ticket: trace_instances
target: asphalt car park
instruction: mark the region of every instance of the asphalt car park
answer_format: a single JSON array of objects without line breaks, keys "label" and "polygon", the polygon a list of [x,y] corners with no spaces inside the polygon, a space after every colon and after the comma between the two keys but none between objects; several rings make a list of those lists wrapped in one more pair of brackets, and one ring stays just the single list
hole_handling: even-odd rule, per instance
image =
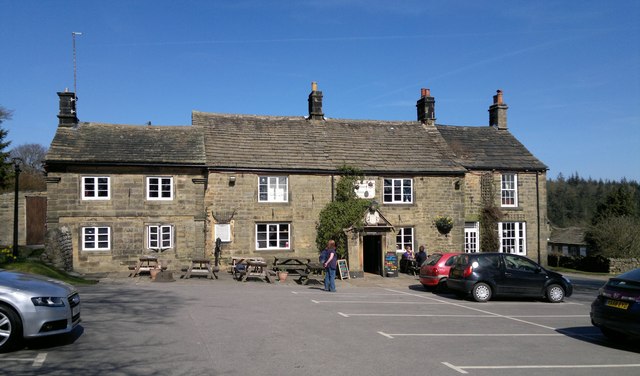
[{"label": "asphalt car park", "polygon": [[65,375],[77,372],[86,375],[224,375],[242,375],[347,374],[351,376],[390,374],[415,375],[512,375],[515,371],[519,375],[637,375],[640,370],[640,349],[620,345],[607,339],[589,321],[589,306],[597,292],[598,282],[577,284],[574,295],[558,305],[536,300],[499,299],[483,303],[460,299],[446,292],[425,292],[416,277],[381,279],[373,283],[361,280],[338,281],[338,293],[323,292],[320,285],[302,286],[292,282],[270,284],[258,281],[238,282],[222,276],[220,280],[180,280],[170,283],[152,283],[143,278],[106,281],[80,289],[83,323],[70,335],[31,342],[26,349],[0,355],[0,374],[23,375],[39,374]]}]

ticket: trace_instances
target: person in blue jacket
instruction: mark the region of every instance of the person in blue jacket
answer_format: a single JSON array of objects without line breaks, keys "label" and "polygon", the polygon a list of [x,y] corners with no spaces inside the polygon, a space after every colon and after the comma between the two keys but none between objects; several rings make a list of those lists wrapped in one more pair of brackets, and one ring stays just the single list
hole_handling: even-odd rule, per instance
[{"label": "person in blue jacket", "polygon": [[337,262],[336,245],[334,240],[329,240],[326,249],[322,252],[326,252],[327,256],[326,261],[324,261],[323,266],[325,268],[324,291],[336,292],[335,281]]}]

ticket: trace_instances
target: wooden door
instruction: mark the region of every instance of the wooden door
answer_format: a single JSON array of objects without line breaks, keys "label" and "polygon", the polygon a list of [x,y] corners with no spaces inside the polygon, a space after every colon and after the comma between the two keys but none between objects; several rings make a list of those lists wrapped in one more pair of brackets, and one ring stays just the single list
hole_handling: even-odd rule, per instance
[{"label": "wooden door", "polygon": [[46,215],[47,201],[46,197],[34,197],[26,196],[26,245],[40,245],[44,244],[46,227]]}]

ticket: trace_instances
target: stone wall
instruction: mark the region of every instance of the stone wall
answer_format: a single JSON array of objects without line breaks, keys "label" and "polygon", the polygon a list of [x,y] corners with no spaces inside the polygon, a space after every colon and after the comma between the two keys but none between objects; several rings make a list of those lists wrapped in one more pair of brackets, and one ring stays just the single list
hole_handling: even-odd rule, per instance
[{"label": "stone wall", "polygon": [[[208,180],[208,186],[205,199],[208,217],[206,249],[213,253],[215,237],[213,227],[216,217],[225,213],[234,213],[231,223],[232,242],[222,244],[222,259],[226,261],[231,256],[258,256],[271,259],[275,256],[306,257],[316,259],[319,251],[316,246],[316,227],[320,212],[332,199],[333,185],[337,182],[340,176],[321,175],[283,174],[289,177],[289,201],[285,203],[266,203],[258,202],[258,174],[248,173],[226,173],[210,172]],[[375,199],[378,203],[380,213],[397,229],[401,227],[412,227],[414,231],[414,246],[425,245],[429,252],[436,250],[463,251],[464,233],[464,188],[460,181],[463,176],[413,176],[414,204],[384,204],[382,196],[383,188],[383,176],[368,176],[364,179],[375,181]],[[283,222],[291,223],[291,250],[270,251],[256,250],[256,223]],[[439,233],[433,223],[433,219],[441,214],[454,218],[454,229],[446,236]],[[395,251],[395,234],[389,240]],[[231,176],[235,178],[234,182],[230,183]]]},{"label": "stone wall", "polygon": [[73,247],[71,233],[68,228],[63,226],[63,227],[46,231],[45,250],[41,256],[41,260],[45,263],[49,264],[58,269],[68,271],[73,270]]},{"label": "stone wall", "polygon": [[609,274],[620,274],[640,267],[640,258],[630,258],[626,259],[614,258],[609,258]]},{"label": "stone wall", "polygon": [[[3,223],[0,227],[0,246],[9,246],[13,245],[14,202],[15,192],[0,193],[0,223]],[[18,227],[18,245],[26,245],[26,195],[33,194],[29,192],[19,192]]]},{"label": "stone wall", "polygon": [[[116,170],[112,167],[104,170],[95,167],[90,172],[80,171],[69,171],[65,173],[49,172],[47,180],[49,198],[47,212],[47,225],[49,229],[59,229],[65,226],[71,235],[73,254],[73,269],[80,272],[102,272],[127,270],[125,265],[136,261],[140,256],[155,253],[148,246],[147,235],[147,225],[173,225],[174,247],[157,256],[170,261],[177,266],[186,265],[189,259],[205,256],[204,235],[205,212],[203,202],[205,183],[203,176],[198,174],[202,170],[174,168],[127,168]],[[110,176],[110,200],[83,200],[81,196],[81,184],[83,176]],[[146,200],[146,176],[173,176],[174,199],[165,201]],[[110,227],[111,242],[109,251],[82,250],[82,227]]]}]

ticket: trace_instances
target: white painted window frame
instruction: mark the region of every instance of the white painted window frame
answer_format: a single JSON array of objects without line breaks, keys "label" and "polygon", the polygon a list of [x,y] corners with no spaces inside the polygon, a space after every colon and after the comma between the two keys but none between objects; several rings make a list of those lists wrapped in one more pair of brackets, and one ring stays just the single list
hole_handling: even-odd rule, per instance
[{"label": "white painted window frame", "polygon": [[503,173],[501,176],[501,207],[518,207],[518,175],[515,173]]},{"label": "white painted window frame", "polygon": [[[286,222],[280,223],[256,223],[255,230],[255,240],[256,238],[255,246],[257,251],[280,250],[291,250],[291,224]],[[275,245],[270,244],[275,241]],[[265,229],[261,230],[262,226]]]},{"label": "white painted window frame", "polygon": [[[258,202],[280,202],[284,203],[288,202],[288,183],[289,181],[288,176],[258,176]],[[266,194],[266,198],[262,197]]]},{"label": "white painted window frame", "polygon": [[414,246],[415,232],[413,227],[401,227],[396,234],[396,250],[404,252],[405,248],[407,245],[411,246],[412,251],[414,251]]},{"label": "white painted window frame", "polygon": [[500,243],[500,252],[522,255],[526,256],[527,252],[526,245],[526,222],[499,222],[498,224]]},{"label": "white painted window frame", "polygon": [[[412,204],[414,195],[413,184],[413,178],[383,178],[383,204]],[[392,193],[386,193],[389,188]],[[406,193],[407,188],[410,192]],[[399,195],[400,199],[395,198]],[[391,200],[389,200],[389,196],[391,196]]]},{"label": "white painted window frame", "polygon": [[[147,225],[147,248],[151,250],[161,250],[172,249],[174,246],[174,225]],[[155,234],[155,240],[153,238]],[[166,235],[169,238],[165,238]]]},{"label": "white painted window frame", "polygon": [[[82,234],[81,235],[82,251],[111,251],[111,228],[107,226],[86,226],[81,229]],[[101,243],[106,243],[106,246],[100,246]],[[89,246],[90,242],[94,244],[93,247]],[[94,233],[90,233],[91,230]],[[93,239],[89,238],[93,237]],[[104,239],[106,236],[106,240]]]},{"label": "white painted window frame", "polygon": [[[111,191],[110,186],[110,177],[106,176],[83,176],[82,179],[82,184],[81,188],[82,194],[82,200],[110,200],[110,195]],[[87,185],[92,185],[93,189],[91,190],[87,189]],[[100,193],[102,192],[106,192],[106,196],[101,196]],[[100,181],[106,178],[106,182],[102,182]],[[90,195],[89,192],[93,192],[93,195]]]},{"label": "white painted window frame", "polygon": [[[174,181],[173,177],[167,176],[150,176],[146,178],[146,194],[147,200],[160,201],[168,201],[173,200],[174,196]],[[156,197],[152,196],[152,192],[157,192],[158,196]],[[167,193],[170,195],[168,197],[164,196],[163,193]],[[157,179],[157,183],[152,181]]]}]

